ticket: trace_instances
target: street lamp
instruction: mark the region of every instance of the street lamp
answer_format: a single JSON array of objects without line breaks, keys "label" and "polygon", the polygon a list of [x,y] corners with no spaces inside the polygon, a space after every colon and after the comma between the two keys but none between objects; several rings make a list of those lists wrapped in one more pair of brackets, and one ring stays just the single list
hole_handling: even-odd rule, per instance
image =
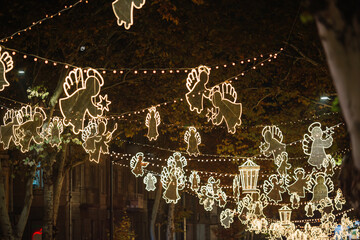
[{"label": "street lamp", "polygon": [[260,166],[256,164],[252,161],[249,158],[246,162],[239,167],[240,176],[242,189],[243,193],[252,193],[257,192],[257,184],[260,167]]},{"label": "street lamp", "polygon": [[287,206],[286,205],[284,206],[283,207],[279,209],[280,221],[283,226],[290,225],[291,220],[290,222],[291,217],[292,209],[291,209]]}]

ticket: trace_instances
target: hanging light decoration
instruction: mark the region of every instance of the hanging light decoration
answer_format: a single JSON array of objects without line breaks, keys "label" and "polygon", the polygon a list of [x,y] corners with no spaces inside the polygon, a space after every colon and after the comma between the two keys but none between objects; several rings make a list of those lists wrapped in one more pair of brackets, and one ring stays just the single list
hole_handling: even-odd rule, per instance
[{"label": "hanging light decoration", "polygon": [[260,167],[260,166],[256,164],[252,161],[249,158],[246,162],[239,167],[240,176],[243,193],[252,193],[257,192],[257,184]]},{"label": "hanging light decoration", "polygon": [[283,226],[285,226],[290,225],[291,221],[291,217],[292,209],[290,208],[286,205],[284,206],[283,207],[279,209],[280,221]]}]

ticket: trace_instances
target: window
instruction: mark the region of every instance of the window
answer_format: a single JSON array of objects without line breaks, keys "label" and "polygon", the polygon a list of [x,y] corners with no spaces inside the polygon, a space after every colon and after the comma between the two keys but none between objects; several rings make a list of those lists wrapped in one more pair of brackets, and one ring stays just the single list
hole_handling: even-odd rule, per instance
[{"label": "window", "polygon": [[41,165],[42,164],[38,163],[34,179],[33,180],[33,188],[36,189],[43,188],[43,168],[42,170]]}]

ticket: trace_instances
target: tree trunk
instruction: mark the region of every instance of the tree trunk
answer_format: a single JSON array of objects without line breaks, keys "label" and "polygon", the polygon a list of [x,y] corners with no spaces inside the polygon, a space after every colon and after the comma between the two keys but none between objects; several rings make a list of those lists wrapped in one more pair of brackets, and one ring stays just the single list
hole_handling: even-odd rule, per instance
[{"label": "tree trunk", "polygon": [[2,234],[2,239],[13,240],[18,239],[22,239],[23,232],[26,226],[32,203],[33,197],[33,179],[35,175],[36,171],[36,167],[32,167],[26,183],[26,189],[23,208],[20,215],[17,223],[14,229],[13,228],[9,217],[8,210],[6,206],[6,200],[5,187],[3,179],[2,166],[0,162],[0,219]]},{"label": "tree trunk", "polygon": [[[159,208],[161,196],[162,190],[162,185],[160,181],[159,184],[159,185],[157,190],[155,199],[152,211],[151,219],[150,224],[150,236],[151,240],[156,240],[155,233],[155,226],[157,214]],[[159,232],[158,234],[160,234]]]},{"label": "tree trunk", "polygon": [[0,162],[0,219],[2,234],[3,239],[12,239],[13,233],[13,231],[9,216],[7,207],[6,206],[6,201],[5,186],[3,176],[2,167]]},{"label": "tree trunk", "polygon": [[167,230],[167,240],[174,240],[174,236],[175,230],[174,219],[175,205],[176,204],[172,203],[170,205],[169,203],[168,213]]},{"label": "tree trunk", "polygon": [[[359,5],[354,3],[358,1],[327,0],[321,4],[325,4],[319,8],[315,14],[319,34],[326,54],[329,67],[338,95],[342,111],[351,139],[351,144],[354,163],[358,170],[360,170],[360,98],[359,90],[360,88],[360,40]],[[354,6],[350,6],[352,2]]]},{"label": "tree trunk", "polygon": [[33,197],[33,180],[35,176],[36,171],[36,167],[35,166],[31,168],[30,175],[27,180],[26,185],[26,191],[24,199],[24,204],[18,222],[16,226],[15,233],[17,239],[22,239],[22,236],[27,223],[28,218],[31,208]]},{"label": "tree trunk", "polygon": [[54,187],[52,179],[52,166],[45,170],[44,171],[44,207],[43,222],[42,239],[47,240],[52,240],[53,238],[53,218],[54,214],[53,209],[53,187]]},{"label": "tree trunk", "polygon": [[54,200],[53,207],[54,211],[53,216],[53,225],[55,229],[56,227],[57,219],[58,215],[60,200],[63,183],[64,178],[68,170],[64,170],[66,157],[67,151],[67,144],[64,144],[62,152],[62,155],[61,160],[58,167],[58,172],[57,177],[55,181],[54,188]]}]

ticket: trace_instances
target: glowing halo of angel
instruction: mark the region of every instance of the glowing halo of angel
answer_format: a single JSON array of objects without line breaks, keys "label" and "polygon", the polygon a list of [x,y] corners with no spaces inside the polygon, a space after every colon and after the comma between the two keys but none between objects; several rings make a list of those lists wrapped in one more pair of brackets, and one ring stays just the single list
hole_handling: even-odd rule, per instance
[{"label": "glowing halo of angel", "polygon": [[186,86],[189,92],[185,94],[185,97],[190,107],[190,111],[196,111],[199,115],[203,110],[203,99],[204,97],[208,98],[208,90],[206,86],[209,80],[210,70],[211,69],[206,66],[201,65],[196,68],[192,69],[191,71],[188,75],[186,82]]},{"label": "glowing halo of angel", "polygon": [[17,141],[15,133],[15,129],[21,124],[23,123],[23,119],[22,116],[18,110],[8,109],[5,114],[3,118],[3,123],[0,127],[0,141],[3,145],[3,147],[6,151],[10,146],[11,141],[12,142],[16,143]]},{"label": "glowing halo of angel", "polygon": [[195,127],[192,126],[188,128],[184,135],[184,140],[186,144],[187,142],[187,152],[190,156],[192,155],[196,157],[197,156],[200,154],[198,147],[201,143],[201,138],[200,134]]},{"label": "glowing halo of angel", "polygon": [[[100,117],[103,115],[103,111],[109,110],[108,106],[111,102],[107,100],[107,96],[104,97],[100,95],[99,96],[101,88],[104,84],[103,78],[97,70],[90,68],[86,70],[86,76],[84,76],[83,69],[79,68],[75,68],[66,76],[63,87],[66,97],[60,98],[59,105],[63,118],[63,124],[66,126],[71,126],[71,130],[78,135],[85,126],[85,120],[90,117],[90,119]],[[101,97],[99,101],[96,100],[98,96]]]},{"label": "glowing halo of angel", "polygon": [[192,169],[191,174],[189,178],[190,186],[191,190],[195,191],[196,193],[199,190],[200,186],[200,177],[197,171],[193,170]]},{"label": "glowing halo of angel", "polygon": [[315,174],[315,178],[313,177],[308,181],[307,188],[308,191],[313,194],[311,201],[317,204],[318,203],[323,199],[327,198],[329,193],[330,193],[334,190],[334,186],[333,182],[330,177],[328,177],[325,173],[319,172]]},{"label": "glowing halo of angel", "polygon": [[159,135],[158,130],[158,126],[160,125],[161,121],[159,112],[155,109],[157,108],[153,106],[154,107],[152,107],[148,109],[149,111],[146,116],[145,122],[145,126],[148,127],[148,131],[147,136],[150,142],[151,141],[156,141]]},{"label": "glowing halo of angel", "polygon": [[22,107],[19,111],[17,117],[22,120],[21,124],[14,128],[15,140],[15,144],[20,147],[21,152],[25,153],[30,150],[30,145],[32,141],[37,144],[43,143],[44,139],[42,135],[42,130],[43,124],[47,117],[43,109],[39,107],[33,107],[29,105]]},{"label": "glowing halo of angel", "polygon": [[45,131],[45,137],[51,146],[52,147],[59,147],[61,143],[61,135],[64,129],[62,121],[59,117],[56,116],[52,118],[51,121]]},{"label": "glowing halo of angel", "polygon": [[144,159],[144,153],[140,152],[139,151],[136,155],[131,158],[130,163],[131,172],[136,176],[134,177],[139,177],[144,175],[144,170],[149,164],[149,162],[145,162]]},{"label": "glowing halo of angel", "polygon": [[221,225],[225,228],[230,228],[231,223],[235,222],[234,221],[233,219],[234,215],[234,211],[228,208],[224,210],[223,210],[220,215],[220,219]]},{"label": "glowing halo of angel", "polygon": [[[331,147],[333,140],[332,136],[333,132],[333,128],[326,128],[325,132],[321,128],[321,123],[317,122],[313,122],[308,128],[310,134],[305,134],[302,143],[303,150],[305,154],[309,156],[308,163],[312,166],[316,166],[319,170],[323,164],[324,160],[328,157],[324,149]],[[323,138],[324,132],[325,134],[325,138]]]},{"label": "glowing halo of angel", "polygon": [[7,79],[7,78],[6,74],[12,70],[14,65],[12,57],[7,51],[3,51],[1,54],[2,49],[0,46],[0,91],[3,91],[5,88],[6,87],[10,85]]},{"label": "glowing halo of angel", "polygon": [[145,189],[148,191],[155,191],[156,187],[157,179],[153,174],[149,172],[144,178],[143,181],[146,186]]},{"label": "glowing halo of angel", "polygon": [[117,19],[117,23],[119,26],[124,25],[124,27],[127,31],[133,24],[133,12],[134,8],[139,9],[141,9],[145,3],[145,0],[117,0],[112,3],[112,8],[115,15]]},{"label": "glowing halo of angel", "polygon": [[236,133],[236,127],[241,125],[242,105],[241,103],[237,103],[237,93],[234,87],[229,83],[225,82],[220,85],[213,87],[210,91],[209,98],[213,106],[211,109],[207,109],[207,120],[212,122],[216,126],[221,124],[224,120],[227,127],[228,132],[232,134]]},{"label": "glowing halo of angel", "polygon": [[284,183],[282,178],[278,179],[278,175],[274,174],[270,176],[269,179],[264,181],[263,187],[264,193],[268,196],[269,200],[275,203],[282,201],[282,192],[283,194],[286,190],[283,186]]},{"label": "glowing halo of angel", "polygon": [[272,126],[265,126],[262,131],[262,135],[264,139],[264,142],[261,142],[260,147],[260,152],[266,156],[267,157],[273,155],[274,160],[278,159],[277,158],[281,153],[286,151],[286,144],[283,143],[283,136],[282,132],[279,127],[278,127],[274,125]]}]

